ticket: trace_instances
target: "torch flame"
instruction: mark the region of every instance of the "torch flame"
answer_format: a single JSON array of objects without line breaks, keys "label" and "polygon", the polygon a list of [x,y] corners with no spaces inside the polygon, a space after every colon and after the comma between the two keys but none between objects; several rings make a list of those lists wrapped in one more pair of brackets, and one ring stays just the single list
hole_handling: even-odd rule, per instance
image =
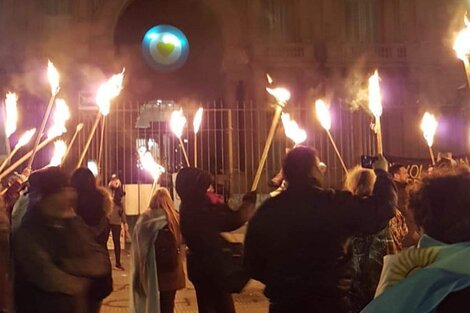
[{"label": "torch flame", "polygon": [[158,181],[159,177],[164,173],[165,173],[165,168],[159,164],[154,160],[154,158],[150,152],[145,149],[141,151],[139,151],[140,161],[141,164],[144,170],[145,170],[151,175],[154,180],[154,182]]},{"label": "torch flame", "polygon": [[57,99],[55,103],[55,110],[53,114],[53,119],[54,123],[51,127],[48,132],[48,138],[52,138],[57,137],[68,131],[67,130],[65,125],[67,120],[69,120],[71,116],[70,113],[69,108],[65,100],[61,99]]},{"label": "torch flame", "polygon": [[269,85],[272,85],[273,84],[273,80],[271,76],[267,73],[266,75],[267,79]]},{"label": "torch flame", "polygon": [[320,99],[318,99],[315,103],[316,115],[321,125],[325,130],[329,131],[331,128],[331,117],[330,112],[328,107],[324,101]]},{"label": "torch flame", "polygon": [[122,89],[123,82],[125,69],[123,69],[121,73],[113,75],[110,79],[101,85],[97,93],[96,100],[99,107],[100,111],[103,116],[108,116],[110,109],[111,100],[119,95]]},{"label": "torch flame", "polygon": [[286,102],[290,99],[291,95],[289,91],[285,88],[283,88],[279,87],[281,88],[276,88],[274,89],[270,88],[266,88],[267,92],[276,98],[277,102],[281,105],[284,106]]},{"label": "torch flame", "polygon": [[194,133],[197,134],[200,128],[202,120],[203,114],[203,109],[201,106],[197,111],[196,113],[193,121]]},{"label": "torch flame", "polygon": [[170,127],[172,131],[176,136],[177,138],[181,138],[183,131],[185,125],[187,121],[184,115],[183,114],[183,109],[181,108],[180,110],[176,110],[172,112],[170,122]]},{"label": "torch flame", "polygon": [[18,141],[18,142],[15,147],[15,149],[18,149],[28,144],[34,135],[36,131],[36,128],[26,131],[23,135],[22,135]]},{"label": "torch flame", "polygon": [[421,129],[423,133],[423,135],[429,147],[433,147],[434,138],[438,125],[438,123],[434,115],[427,112],[423,116],[421,124]]},{"label": "torch flame", "polygon": [[465,27],[465,28],[460,31],[457,36],[455,40],[453,48],[455,51],[458,58],[465,62],[469,62],[468,61],[467,59],[470,54],[470,23],[467,18],[466,15],[464,19]]},{"label": "torch flame", "polygon": [[296,145],[301,143],[305,141],[307,139],[307,135],[305,130],[301,129],[295,121],[291,119],[290,115],[287,113],[283,113],[281,117],[285,132],[286,136],[292,140],[293,140]]},{"label": "torch flame", "polygon": [[98,165],[96,161],[95,160],[91,160],[87,162],[87,168],[92,172],[95,177],[97,177],[99,173]]},{"label": "torch flame", "polygon": [[14,93],[8,92],[6,96],[5,103],[6,114],[5,123],[6,133],[7,137],[9,137],[16,131],[18,118],[17,105],[18,96]]},{"label": "torch flame", "polygon": [[51,94],[55,96],[58,92],[60,88],[59,84],[60,82],[60,75],[58,71],[54,65],[49,59],[48,62],[48,67],[47,74],[49,82],[51,89]]},{"label": "torch flame", "polygon": [[382,100],[380,88],[380,78],[378,74],[378,70],[376,70],[373,75],[370,76],[369,81],[369,108],[372,113],[376,118],[380,118],[381,117],[383,108],[382,107]]},{"label": "torch flame", "polygon": [[49,166],[60,166],[65,155],[67,150],[67,146],[65,142],[62,140],[58,140],[54,142],[54,151],[53,155],[49,164]]}]

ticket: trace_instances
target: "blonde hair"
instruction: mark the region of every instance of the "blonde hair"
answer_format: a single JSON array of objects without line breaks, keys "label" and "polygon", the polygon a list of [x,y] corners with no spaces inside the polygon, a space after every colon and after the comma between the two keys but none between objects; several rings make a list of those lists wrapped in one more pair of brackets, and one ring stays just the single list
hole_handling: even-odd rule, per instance
[{"label": "blonde hair", "polygon": [[150,201],[149,208],[150,210],[162,209],[167,217],[168,225],[169,229],[175,236],[180,243],[181,237],[179,227],[179,216],[178,212],[174,209],[173,201],[169,192],[166,188],[157,188]]},{"label": "blonde hair", "polygon": [[376,176],[373,170],[364,168],[357,166],[348,172],[344,186],[345,190],[349,191],[355,195],[364,196],[368,196],[372,194],[374,186],[376,180]]}]

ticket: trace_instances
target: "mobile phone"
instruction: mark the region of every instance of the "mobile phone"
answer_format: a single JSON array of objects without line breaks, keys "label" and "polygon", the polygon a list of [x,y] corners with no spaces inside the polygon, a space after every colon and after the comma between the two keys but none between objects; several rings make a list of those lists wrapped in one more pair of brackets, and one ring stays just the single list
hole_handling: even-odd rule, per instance
[{"label": "mobile phone", "polygon": [[372,169],[373,165],[378,159],[379,158],[375,156],[363,155],[361,157],[361,167],[365,168]]}]

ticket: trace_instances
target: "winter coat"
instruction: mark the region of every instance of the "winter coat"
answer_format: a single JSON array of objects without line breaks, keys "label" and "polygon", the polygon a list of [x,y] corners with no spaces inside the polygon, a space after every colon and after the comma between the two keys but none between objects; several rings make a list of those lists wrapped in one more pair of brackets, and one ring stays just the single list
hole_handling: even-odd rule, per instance
[{"label": "winter coat", "polygon": [[350,264],[350,252],[348,240],[351,236],[363,233],[374,233],[385,227],[389,219],[393,216],[396,205],[396,190],[389,175],[383,171],[378,170],[374,191],[372,197],[359,197],[345,191],[337,191],[319,188],[315,183],[304,186],[290,185],[286,191],[275,197],[267,200],[257,211],[249,224],[245,240],[245,248],[244,263],[251,277],[266,284],[265,294],[280,311],[284,312],[288,306],[292,312],[309,304],[312,312],[344,312],[347,307],[348,293],[351,287]]},{"label": "winter coat", "polygon": [[254,203],[256,199],[256,195],[245,196],[242,206],[236,211],[232,210],[225,204],[213,205],[205,195],[211,179],[210,174],[201,170],[192,168],[187,168],[180,171],[176,181],[176,189],[181,199],[180,214],[180,222],[182,234],[189,249],[187,258],[188,276],[195,283],[208,283],[228,292],[239,292],[244,286],[248,280],[247,274],[234,256],[233,245],[222,236],[220,232],[228,232],[238,229],[247,221],[254,209]]},{"label": "winter coat", "polygon": [[111,264],[106,250],[96,242],[92,232],[79,217],[60,218],[43,215],[38,207],[33,207],[23,221],[13,238],[15,270],[15,292],[17,313],[61,313],[65,312],[76,313],[85,313],[89,311],[88,306],[101,300],[111,293],[112,289],[100,289],[95,287],[94,282],[111,276]]},{"label": "winter coat", "polygon": [[82,194],[78,192],[77,204],[75,210],[76,212],[92,230],[98,243],[106,247],[109,233],[109,223],[108,219],[113,209],[113,202],[107,189],[103,188],[99,188],[95,190],[92,190]]},{"label": "winter coat", "polygon": [[113,209],[109,217],[109,221],[110,225],[121,225],[121,223],[126,223],[126,216],[123,202],[122,200],[126,193],[122,190],[121,186],[120,188],[110,188],[111,195],[113,202]]}]

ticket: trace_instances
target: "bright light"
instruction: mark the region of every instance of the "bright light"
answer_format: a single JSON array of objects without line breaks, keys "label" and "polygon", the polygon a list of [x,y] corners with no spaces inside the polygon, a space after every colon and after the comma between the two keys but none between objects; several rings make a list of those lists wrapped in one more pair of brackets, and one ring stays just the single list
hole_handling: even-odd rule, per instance
[{"label": "bright light", "polygon": [[453,48],[455,51],[458,58],[465,62],[468,62],[468,57],[470,53],[470,24],[466,16],[464,18],[465,28],[460,31],[457,36],[455,40]]},{"label": "bright light", "polygon": [[181,45],[181,43],[179,39],[174,35],[170,33],[164,33],[162,37],[162,42],[166,44],[171,44],[175,46],[176,47],[180,47]]},{"label": "bright light", "polygon": [[71,117],[68,105],[63,99],[57,99],[55,103],[55,109],[53,113],[53,124],[48,131],[47,138],[54,138],[60,136],[66,132],[67,132],[66,123]]},{"label": "bright light", "polygon": [[67,150],[67,146],[65,142],[62,140],[58,140],[54,142],[54,151],[53,155],[49,164],[49,166],[60,166],[65,155]]},{"label": "bright light", "polygon": [[173,133],[175,134],[177,138],[181,138],[183,131],[184,128],[187,121],[184,115],[183,114],[183,109],[181,108],[180,110],[176,110],[172,112],[170,120],[170,127]]},{"label": "bright light", "polygon": [[438,127],[438,122],[433,114],[426,112],[423,117],[422,120],[421,125],[421,129],[423,133],[423,135],[429,147],[433,147],[434,137]]},{"label": "bright light", "polygon": [[36,128],[26,131],[23,135],[22,135],[18,141],[18,142],[15,147],[15,149],[18,149],[28,144],[34,135],[36,131]]},{"label": "bright light", "polygon": [[16,131],[18,118],[17,104],[18,96],[14,93],[8,92],[6,96],[5,103],[5,108],[6,112],[5,123],[6,133],[7,137],[9,137]]},{"label": "bright light", "polygon": [[60,86],[59,87],[60,81],[60,75],[58,71],[54,65],[49,59],[48,61],[48,67],[47,74],[49,82],[51,89],[51,93],[52,95],[56,95],[58,93]]},{"label": "bright light", "polygon": [[200,107],[197,111],[194,118],[193,123],[194,133],[197,134],[200,128],[202,120],[203,115],[203,111],[204,111],[202,107]]},{"label": "bright light", "polygon": [[95,177],[97,177],[99,173],[98,165],[96,161],[94,160],[89,160],[87,163],[87,168],[92,172]]},{"label": "bright light", "polygon": [[122,87],[124,76],[125,69],[123,69],[121,73],[113,75],[109,80],[102,84],[98,90],[96,98],[96,102],[99,107],[100,112],[103,116],[107,116],[110,111],[110,105],[112,100],[119,95],[123,87]]},{"label": "bright light", "polygon": [[269,85],[272,85],[273,84],[273,80],[271,76],[267,73],[266,75],[267,79]]},{"label": "bright light", "polygon": [[286,136],[292,140],[293,140],[296,145],[301,143],[305,141],[307,139],[307,135],[305,130],[301,129],[295,121],[291,119],[290,115],[287,113],[283,113],[281,117],[285,132]]},{"label": "bright light", "polygon": [[315,103],[316,115],[321,125],[325,130],[329,131],[331,128],[331,115],[328,107],[324,101],[320,99],[318,99]]},{"label": "bright light", "polygon": [[380,86],[380,78],[377,70],[376,70],[373,75],[370,76],[369,81],[369,108],[373,115],[377,118],[379,118],[382,114],[383,109],[382,106],[382,100]]},{"label": "bright light", "polygon": [[291,96],[290,91],[285,88],[276,88],[274,89],[270,88],[266,88],[267,92],[276,98],[277,102],[280,104],[284,104],[289,100]]},{"label": "bright light", "polygon": [[165,173],[165,168],[157,163],[151,153],[144,148],[142,147],[138,149],[138,151],[141,165],[143,168],[145,170],[151,175],[155,183],[156,182],[157,182],[160,176],[164,173]]}]

